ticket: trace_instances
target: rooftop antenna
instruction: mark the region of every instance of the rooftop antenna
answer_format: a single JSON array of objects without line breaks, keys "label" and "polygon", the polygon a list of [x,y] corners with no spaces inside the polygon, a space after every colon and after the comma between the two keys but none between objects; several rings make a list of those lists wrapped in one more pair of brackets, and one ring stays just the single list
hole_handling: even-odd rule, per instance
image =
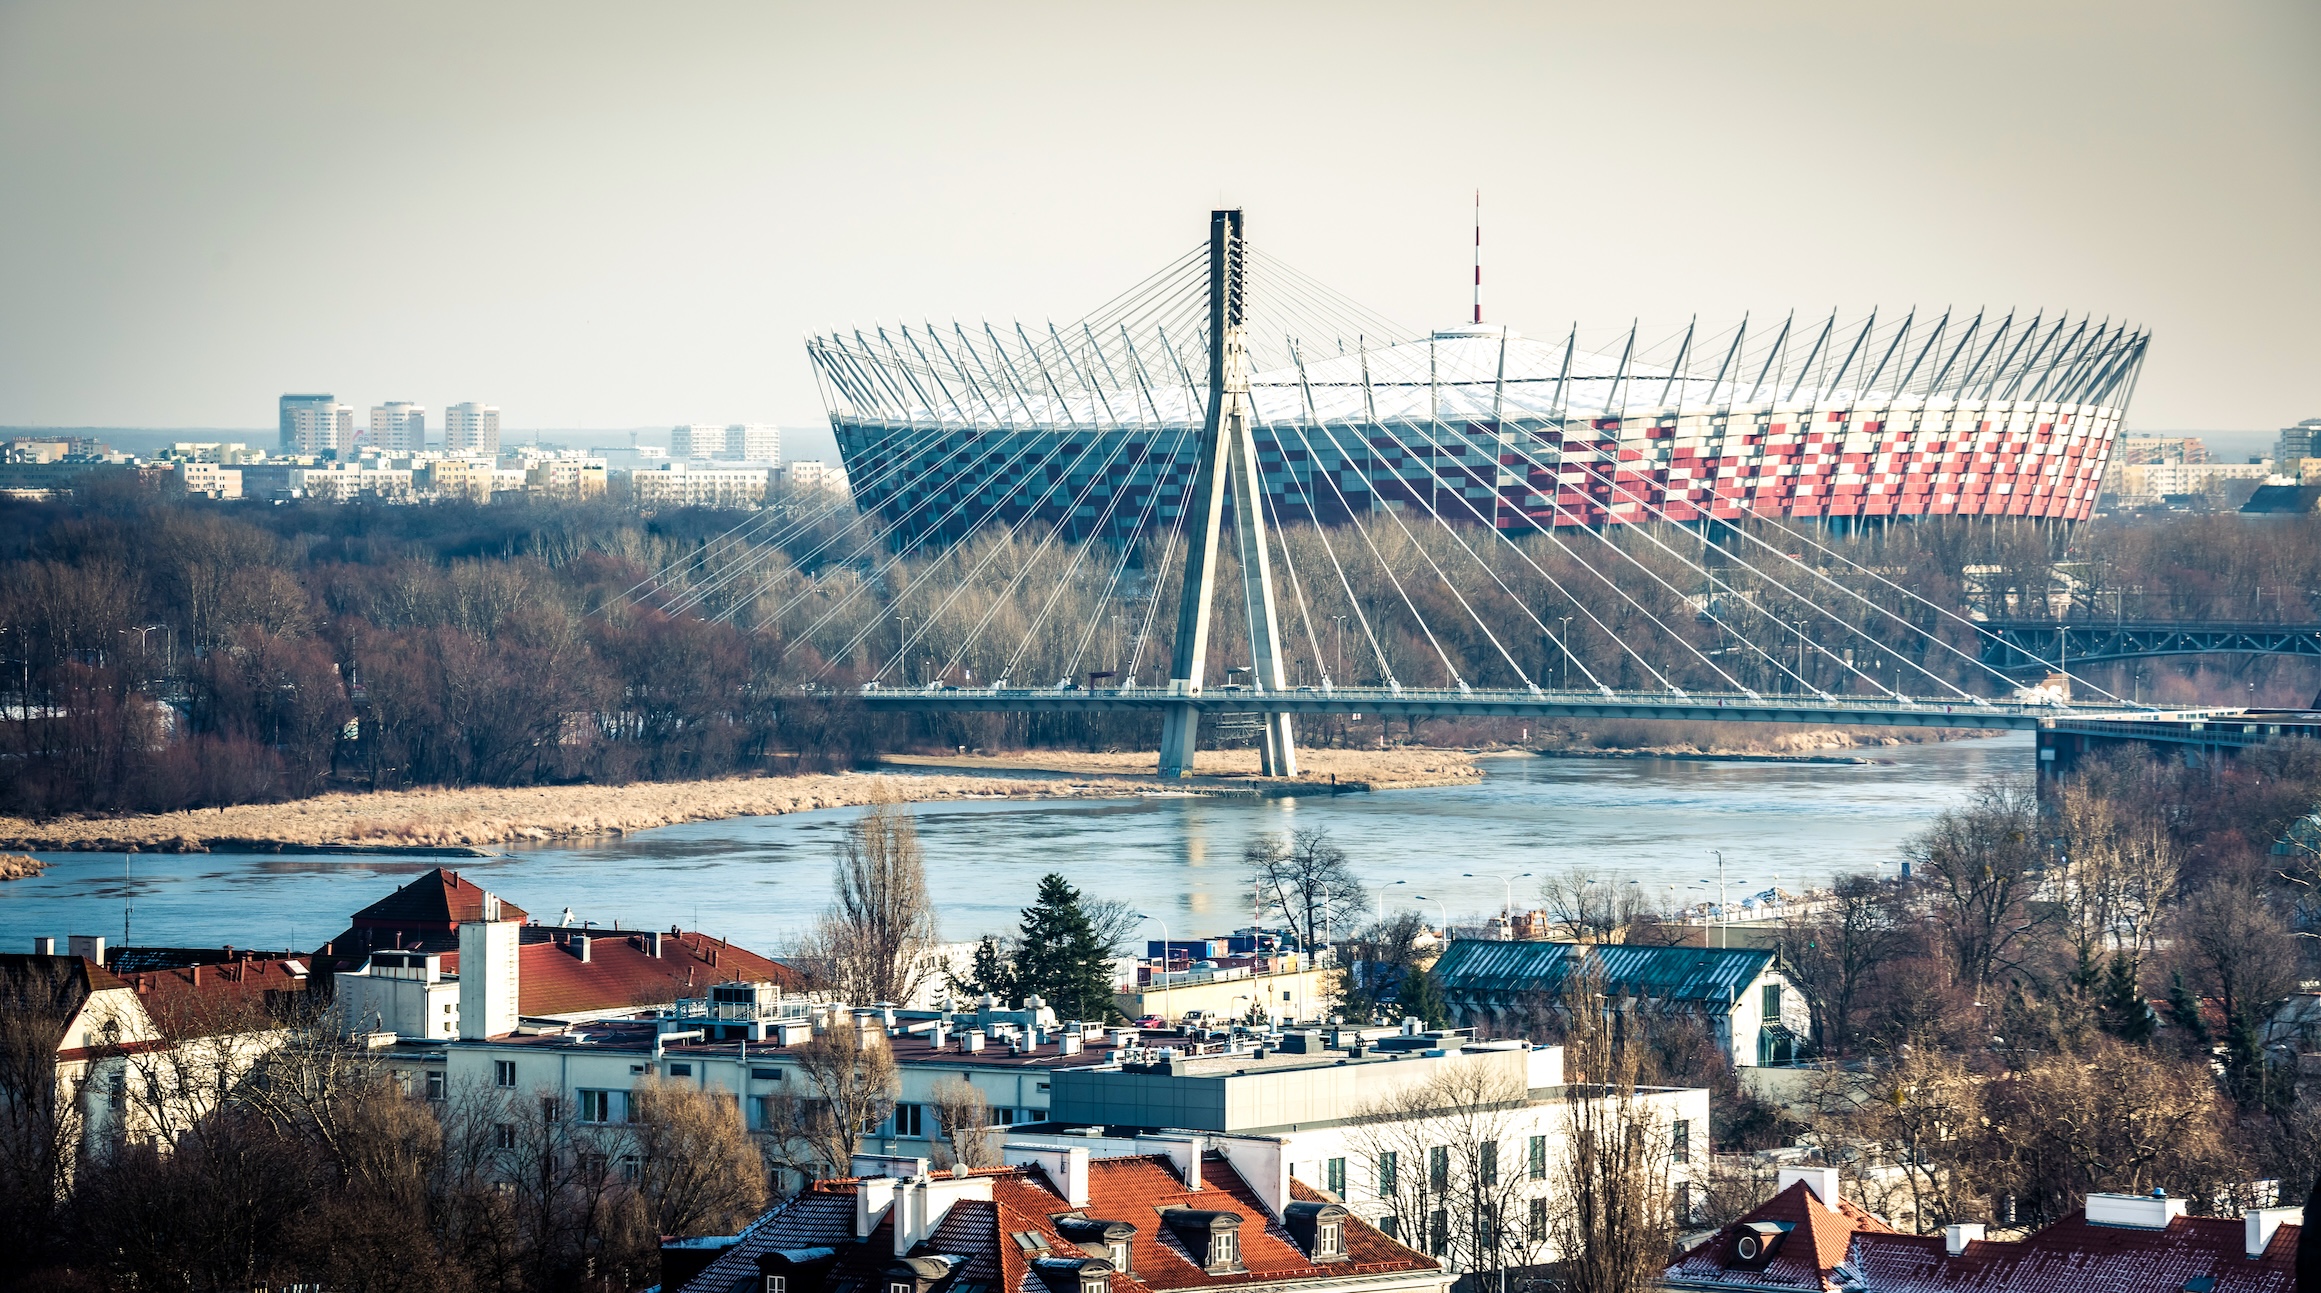
[{"label": "rooftop antenna", "polygon": [[1481,275],[1480,255],[1481,241],[1480,218],[1480,196],[1479,188],[1475,192],[1475,239],[1474,262],[1473,316],[1472,323],[1480,325],[1483,321],[1480,297]]}]

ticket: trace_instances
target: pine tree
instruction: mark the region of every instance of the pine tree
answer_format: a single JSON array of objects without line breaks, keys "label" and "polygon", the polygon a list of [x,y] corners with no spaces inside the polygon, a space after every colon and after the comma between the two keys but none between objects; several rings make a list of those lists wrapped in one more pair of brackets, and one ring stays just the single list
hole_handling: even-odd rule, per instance
[{"label": "pine tree", "polygon": [[1415,966],[1404,969],[1397,986],[1397,1006],[1402,1016],[1419,1018],[1429,1029],[1444,1027],[1449,1021],[1449,1010],[1438,985],[1430,974]]},{"label": "pine tree", "polygon": [[1116,1018],[1110,953],[1097,934],[1076,889],[1058,873],[1043,876],[1034,905],[1024,909],[1010,984],[1018,994],[1039,994],[1061,1019],[1098,1021]]},{"label": "pine tree", "polygon": [[2124,954],[2115,953],[2111,958],[2104,982],[2105,1028],[2112,1034],[2132,1043],[2143,1043],[2153,1036],[2156,1021],[2139,988],[2135,967]]},{"label": "pine tree", "polygon": [[954,992],[971,997],[989,994],[1011,1003],[1015,995],[1012,966],[998,938],[986,934],[978,943],[967,975],[963,978],[955,973],[949,975],[949,985]]}]

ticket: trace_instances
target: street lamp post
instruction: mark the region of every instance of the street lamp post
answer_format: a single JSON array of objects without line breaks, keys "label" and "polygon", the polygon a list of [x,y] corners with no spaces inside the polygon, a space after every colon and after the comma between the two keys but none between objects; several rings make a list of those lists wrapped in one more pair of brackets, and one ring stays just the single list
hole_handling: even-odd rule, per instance
[{"label": "street lamp post", "polygon": [[1716,918],[1719,931],[1719,948],[1729,946],[1729,935],[1724,927],[1728,919],[1726,897],[1726,863],[1721,849],[1710,850],[1717,860],[1719,874],[1717,879],[1718,899]]},{"label": "street lamp post", "polygon": [[1571,656],[1571,650],[1569,642],[1569,625],[1573,617],[1563,616],[1558,618],[1562,628],[1558,643],[1562,653],[1559,665],[1559,690],[1569,690],[1568,672]]},{"label": "street lamp post", "polygon": [[1462,873],[1465,878],[1501,878],[1506,891],[1506,898],[1503,915],[1512,916],[1512,878],[1530,878],[1532,873],[1518,873],[1512,877],[1504,873]]},{"label": "street lamp post", "polygon": [[1442,926],[1444,941],[1449,939],[1450,922],[1448,917],[1447,904],[1441,899],[1422,894],[1413,894],[1414,898],[1422,901],[1436,901],[1443,914]]},{"label": "street lamp post", "polygon": [[1160,925],[1163,931],[1163,950],[1161,958],[1160,973],[1161,1017],[1165,1022],[1168,1018],[1166,1011],[1170,957],[1170,941],[1167,922],[1160,918],[1138,911],[1137,915]]}]

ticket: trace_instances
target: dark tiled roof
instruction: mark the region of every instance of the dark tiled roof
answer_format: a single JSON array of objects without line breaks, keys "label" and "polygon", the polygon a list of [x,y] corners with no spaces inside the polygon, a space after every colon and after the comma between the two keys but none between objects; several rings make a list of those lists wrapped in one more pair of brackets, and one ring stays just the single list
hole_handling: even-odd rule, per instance
[{"label": "dark tiled roof", "polygon": [[[2178,1217],[2162,1230],[2089,1224],[2080,1211],[2020,1241],[1972,1240],[1958,1256],[1948,1255],[1943,1235],[1904,1235],[1849,1204],[1832,1214],[1800,1182],[1689,1251],[1666,1271],[1666,1282],[1676,1286],[1768,1291],[1836,1289],[1832,1274],[1843,1263],[1860,1276],[1859,1293],[2184,1293],[2193,1280],[2212,1280],[2207,1293],[2294,1293],[2298,1226],[2279,1226],[2260,1259],[2245,1257],[2242,1219]],[[1729,1260],[1739,1227],[1756,1220],[1795,1223],[1771,1261],[1761,1270],[1749,1270]]]},{"label": "dark tiled roof", "polygon": [[78,956],[6,953],[0,955],[0,1008],[13,1012],[49,1011],[63,1016],[78,1008],[95,991],[124,987],[123,981],[102,966]]},{"label": "dark tiled roof", "polygon": [[[354,914],[351,924],[356,928],[432,928],[455,929],[459,922],[482,919],[485,890],[451,870],[435,868]],[[526,916],[524,910],[502,899],[500,906],[502,920],[522,921]]]},{"label": "dark tiled roof", "polygon": [[139,996],[145,1008],[165,1035],[176,1037],[207,1036],[270,1027],[287,1014],[308,988],[311,979],[302,961],[272,957],[132,972],[120,976]]},{"label": "dark tiled roof", "polygon": [[1585,957],[1604,975],[1607,991],[1623,995],[1726,1006],[1774,961],[1768,949],[1716,949],[1620,944],[1585,945],[1573,943],[1458,939],[1451,942],[1431,971],[1447,994],[1462,997],[1556,992]]}]

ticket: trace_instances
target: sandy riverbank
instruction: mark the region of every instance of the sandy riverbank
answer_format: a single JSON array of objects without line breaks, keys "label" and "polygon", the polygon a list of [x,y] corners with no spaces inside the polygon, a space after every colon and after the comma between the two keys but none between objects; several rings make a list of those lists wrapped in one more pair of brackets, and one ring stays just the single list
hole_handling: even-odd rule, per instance
[{"label": "sandy riverbank", "polygon": [[0,854],[0,881],[37,877],[44,871],[47,864],[38,859],[29,856],[12,854]]},{"label": "sandy riverbank", "polygon": [[25,850],[172,851],[338,847],[466,850],[578,837],[622,834],[680,823],[858,806],[873,801],[882,791],[913,802],[974,798],[1038,798],[1120,794],[1121,786],[1109,780],[849,773],[776,778],[738,778],[615,786],[441,789],[327,795],[286,803],[111,818],[76,818],[37,823],[17,818],[0,818],[0,847]]}]

